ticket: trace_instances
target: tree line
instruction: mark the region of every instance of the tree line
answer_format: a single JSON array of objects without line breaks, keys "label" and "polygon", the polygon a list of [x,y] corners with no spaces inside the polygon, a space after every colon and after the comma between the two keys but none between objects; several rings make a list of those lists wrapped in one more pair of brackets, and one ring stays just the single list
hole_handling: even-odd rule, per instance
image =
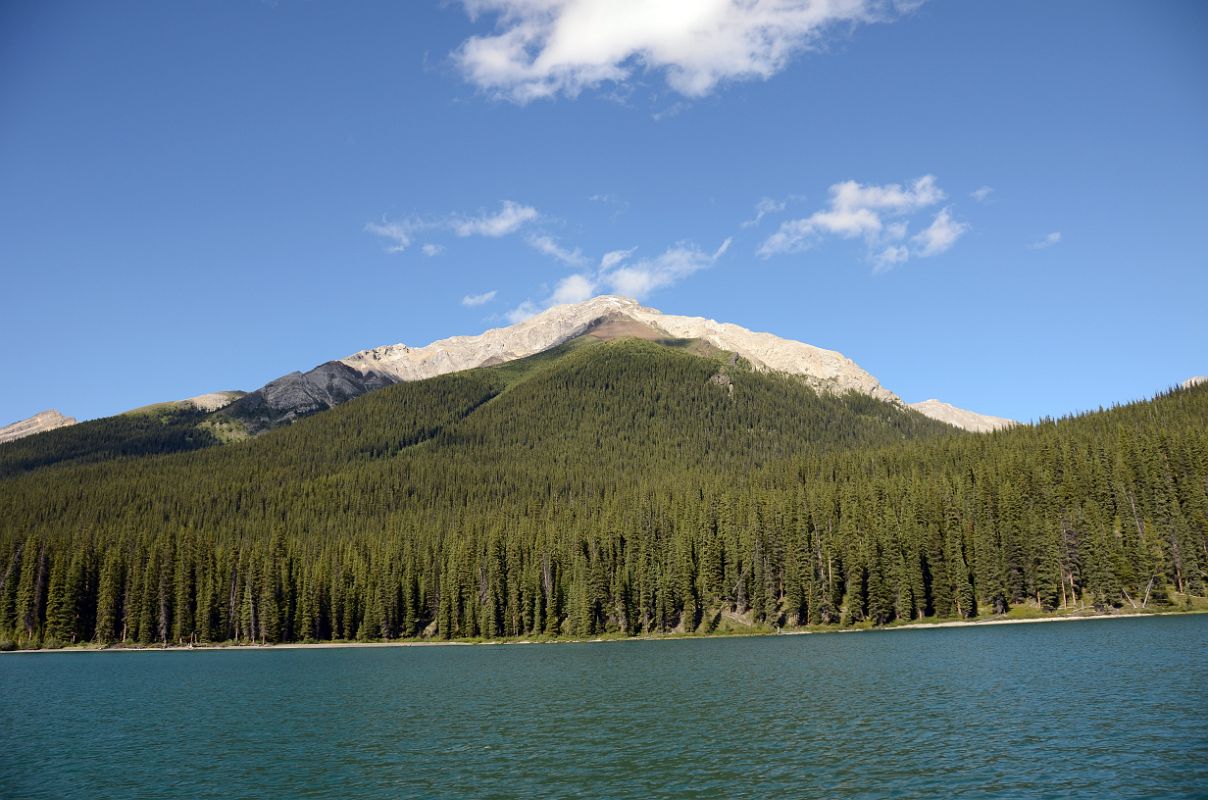
[{"label": "tree line", "polygon": [[860,396],[819,395],[797,380],[644,342],[620,341],[575,348],[516,364],[390,387],[253,440],[195,451],[50,466],[0,481],[0,637],[21,646],[90,642],[163,643],[619,635],[715,630],[730,623],[773,627],[868,624],[998,614],[1023,603],[1039,609],[1153,607],[1204,594],[1208,534],[1208,387],[1171,391],[1150,401],[986,435],[962,434],[904,409]]}]

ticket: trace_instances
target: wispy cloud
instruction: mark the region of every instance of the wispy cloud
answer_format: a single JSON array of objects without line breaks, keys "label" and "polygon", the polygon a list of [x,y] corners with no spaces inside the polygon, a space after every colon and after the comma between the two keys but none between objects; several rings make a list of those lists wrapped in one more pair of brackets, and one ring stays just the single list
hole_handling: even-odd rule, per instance
[{"label": "wispy cloud", "polygon": [[930,226],[914,236],[911,240],[918,246],[917,255],[921,257],[930,257],[948,251],[962,235],[969,229],[969,225],[953,219],[948,208],[944,208],[936,214]]},{"label": "wispy cloud", "polygon": [[749,228],[757,226],[766,216],[783,211],[786,205],[785,201],[780,201],[764,197],[756,204],[754,217],[741,223],[741,228]]},{"label": "wispy cloud", "polygon": [[510,323],[515,324],[526,320],[536,315],[542,309],[531,301],[527,300],[507,312],[503,315]]},{"label": "wispy cloud", "polygon": [[699,271],[710,267],[723,257],[733,242],[728,237],[714,252],[705,251],[693,244],[684,242],[672,246],[656,257],[631,262],[627,261],[636,249],[611,251],[602,258],[600,268],[592,272],[581,272],[562,278],[542,304],[528,299],[504,315],[512,322],[522,321],[553,305],[581,302],[603,291],[643,299],[654,291],[672,286]]},{"label": "wispy cloud", "polygon": [[[905,214],[937,203],[946,197],[933,176],[925,175],[906,187],[898,184],[878,185],[863,185],[851,180],[830,186],[830,205],[807,217],[783,222],[777,231],[766,239],[757,252],[764,258],[779,254],[799,252],[808,248],[820,237],[827,234],[847,238],[864,237],[875,240],[885,229],[884,216]],[[905,228],[899,225],[889,228],[889,234],[898,238],[905,233]]]},{"label": "wispy cloud", "polygon": [[537,251],[568,265],[578,268],[585,266],[587,262],[580,249],[576,247],[572,251],[561,246],[550,236],[544,235],[532,235],[527,238],[527,243]]},{"label": "wispy cloud", "polygon": [[900,245],[891,245],[886,247],[872,257],[875,272],[879,273],[889,271],[899,264],[906,262],[909,257],[909,251],[907,247]]},{"label": "wispy cloud", "polygon": [[501,237],[514,232],[527,223],[536,220],[540,216],[536,209],[506,199],[498,212],[480,214],[482,215],[452,221],[452,229],[459,237],[467,237],[476,235],[495,238]]},{"label": "wispy cloud", "polygon": [[989,198],[994,191],[992,187],[986,186],[982,186],[970,193],[970,196],[979,203],[983,203]]},{"label": "wispy cloud", "polygon": [[387,239],[391,243],[386,246],[387,253],[399,253],[404,251],[411,245],[414,229],[407,221],[395,222],[384,222],[370,222],[365,225],[366,231]]},{"label": "wispy cloud", "polygon": [[566,277],[559,281],[549,300],[549,305],[555,305],[581,302],[590,298],[595,292],[595,284],[587,275],[575,274]]},{"label": "wispy cloud", "polygon": [[602,204],[613,209],[610,218],[614,220],[629,210],[630,204],[627,200],[615,194],[609,193],[599,193],[588,197],[590,201]]},{"label": "wispy cloud", "polygon": [[606,253],[601,257],[599,268],[602,272],[610,269],[631,257],[638,248],[634,248],[613,250]]},{"label": "wispy cloud", "polygon": [[1047,249],[1061,242],[1062,240],[1062,233],[1059,231],[1054,231],[1049,233],[1042,238],[1027,245],[1028,249],[1037,250]]},{"label": "wispy cloud", "polygon": [[866,255],[876,273],[885,272],[914,257],[931,257],[947,251],[970,227],[967,223],[956,220],[948,207],[935,214],[927,228],[907,239],[911,216],[943,201],[946,196],[933,175],[925,175],[908,184],[865,185],[851,180],[831,185],[829,205],[806,217],[787,220],[758,247],[757,254],[764,258],[784,254],[802,252],[828,236],[846,239],[861,238],[865,241]]},{"label": "wispy cloud", "polygon": [[493,16],[497,30],[465,40],[453,55],[465,78],[487,93],[519,103],[558,96],[573,96],[601,84],[627,85],[637,71],[661,72],[672,90],[690,98],[709,95],[721,82],[771,78],[801,52],[817,49],[830,28],[890,21],[921,3],[906,0],[678,0],[462,0],[470,19]]},{"label": "wispy cloud", "polygon": [[495,289],[481,294],[464,296],[461,301],[462,305],[468,307],[478,307],[486,304],[492,301],[497,293]]},{"label": "wispy cloud", "polygon": [[732,244],[732,239],[728,238],[712,253],[705,252],[695,245],[687,243],[677,244],[656,257],[635,262],[631,264],[625,263],[601,272],[597,279],[598,283],[606,285],[612,292],[642,300],[653,291],[671,286],[693,274],[712,265],[723,256]]},{"label": "wispy cloud", "polygon": [[[400,253],[408,249],[418,233],[438,231],[451,232],[460,237],[480,236],[498,238],[515,232],[525,225],[540,219],[541,215],[535,208],[505,199],[497,212],[482,211],[478,215],[414,216],[393,220],[372,221],[366,224],[365,230],[388,240],[387,252]],[[426,256],[440,255],[445,246],[436,243],[425,243],[421,249]]]}]

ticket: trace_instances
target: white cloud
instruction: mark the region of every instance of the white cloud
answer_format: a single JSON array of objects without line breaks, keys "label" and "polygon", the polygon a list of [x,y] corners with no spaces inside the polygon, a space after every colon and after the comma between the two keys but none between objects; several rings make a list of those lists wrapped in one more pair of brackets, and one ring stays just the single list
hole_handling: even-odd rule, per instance
[{"label": "white cloud", "polygon": [[670,248],[657,257],[602,271],[598,280],[616,293],[638,299],[642,299],[654,291],[675,284],[694,273],[712,265],[729,249],[733,239],[727,238],[717,250],[710,254],[691,244],[682,243]]},{"label": "white cloud", "polygon": [[411,245],[413,230],[409,223],[405,221],[399,222],[383,222],[379,223],[371,222],[366,224],[365,230],[387,239],[393,242],[385,249],[391,253],[399,253],[404,251]]},{"label": "white cloud", "polygon": [[755,209],[756,213],[754,217],[741,223],[741,228],[749,228],[758,225],[764,217],[785,210],[786,202],[764,197],[756,205]]},{"label": "white cloud", "polygon": [[638,249],[635,247],[624,250],[616,250],[610,251],[604,254],[600,261],[599,270],[606,271],[628,259]]},{"label": "white cloud", "polygon": [[452,221],[452,229],[460,238],[477,235],[495,238],[501,237],[514,232],[528,222],[534,221],[540,216],[536,209],[508,200],[504,200],[499,211],[493,214],[483,214],[477,217],[463,218]]},{"label": "white cloud", "polygon": [[[398,253],[405,251],[411,245],[416,234],[426,231],[451,231],[460,237],[483,236],[496,238],[511,234],[527,223],[537,220],[541,216],[536,209],[506,199],[496,213],[483,213],[475,217],[452,215],[441,217],[424,217],[414,216],[394,221],[368,222],[364,230],[388,239],[392,243],[387,248],[387,252]],[[427,243],[422,246],[422,252],[428,256],[435,256],[444,251],[444,246],[436,243]]]},{"label": "white cloud", "polygon": [[672,90],[689,97],[704,97],[725,81],[769,78],[784,68],[798,53],[817,48],[823,35],[832,27],[888,21],[920,4],[915,0],[632,0],[462,0],[472,21],[485,14],[496,18],[496,31],[465,40],[453,56],[468,80],[490,94],[520,103],[561,95],[571,96],[604,83],[625,84],[637,71],[662,72]]},{"label": "white cloud", "polygon": [[541,310],[533,302],[526,300],[515,308],[505,313],[505,317],[510,323],[515,324],[526,320],[534,316]]},{"label": "white cloud", "polygon": [[493,300],[497,293],[495,289],[481,294],[464,296],[461,301],[461,304],[467,307],[476,307],[481,306]]},{"label": "white cloud", "polygon": [[873,257],[874,270],[877,274],[891,270],[895,266],[908,260],[909,256],[909,251],[905,246],[897,245],[891,245],[886,247]]},{"label": "white cloud", "polygon": [[562,247],[551,237],[547,235],[535,235],[528,237],[527,241],[530,246],[542,253],[571,266],[578,267],[586,266],[587,261],[578,247],[569,251]]},{"label": "white cloud", "polygon": [[595,273],[581,272],[564,277],[556,285],[552,293],[540,305],[528,299],[504,315],[512,323],[523,321],[554,305],[583,302],[602,290],[640,299],[654,291],[674,285],[689,276],[716,263],[728,251],[733,239],[727,238],[714,252],[709,253],[690,243],[681,243],[669,248],[655,258],[641,260],[631,264],[626,262],[636,249],[610,251],[601,260],[601,266]]},{"label": "white cloud", "polygon": [[596,283],[587,275],[575,274],[563,278],[557,285],[549,300],[548,305],[556,305],[582,302],[593,296],[596,289]]},{"label": "white cloud", "polygon": [[940,254],[951,248],[955,243],[969,228],[969,224],[956,221],[951,216],[948,208],[944,208],[937,213],[930,226],[911,239],[918,247],[917,255],[921,257],[928,257]]},{"label": "white cloud", "polygon": [[901,223],[892,223],[886,227],[883,217],[907,214],[940,202],[945,196],[932,175],[924,175],[905,188],[901,184],[865,185],[850,180],[830,186],[830,201],[827,208],[817,211],[808,217],[783,222],[777,231],[767,238],[758,249],[758,254],[763,257],[786,253],[799,252],[808,248],[822,235],[828,234],[846,238],[865,237],[872,247],[881,238],[897,239],[905,235],[905,226]]},{"label": "white cloud", "polygon": [[885,225],[882,234],[882,238],[887,241],[898,241],[905,238],[908,228],[908,223],[903,221],[892,223]]},{"label": "white cloud", "polygon": [[972,192],[970,196],[980,203],[985,202],[994,191],[992,187],[986,186],[982,186]]},{"label": "white cloud", "polygon": [[1058,231],[1054,231],[1049,233],[1041,239],[1028,245],[1029,249],[1037,250],[1046,249],[1060,243],[1062,239],[1062,234]]}]

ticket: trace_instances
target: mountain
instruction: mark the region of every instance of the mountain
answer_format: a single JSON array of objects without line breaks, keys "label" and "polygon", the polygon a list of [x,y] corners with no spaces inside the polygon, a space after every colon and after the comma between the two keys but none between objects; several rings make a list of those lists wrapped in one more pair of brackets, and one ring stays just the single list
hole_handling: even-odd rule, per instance
[{"label": "mountain", "polygon": [[[75,418],[65,416],[56,410],[52,409],[36,414],[29,418],[0,428],[0,445],[30,436],[75,425],[79,422]],[[170,406],[184,410],[190,409],[211,412],[225,407],[246,393],[240,391],[219,391],[205,394],[183,400],[156,404],[136,409],[124,413],[131,414],[143,413],[154,409],[162,409]]]},{"label": "mountain", "polygon": [[1194,376],[1184,381],[1181,385],[1182,388],[1191,388],[1204,383],[1208,383],[1208,376]]},{"label": "mountain", "polygon": [[[868,427],[874,416],[896,418],[894,425],[903,428],[887,441],[902,437],[904,430],[944,433],[945,427],[914,420],[900,401],[852,362],[836,353],[704,319],[663,315],[624,298],[602,297],[584,303],[556,307],[520,324],[470,337],[453,337],[419,349],[401,345],[364,351],[341,361],[328,362],[306,373],[291,373],[252,393],[224,392],[184,400],[149,405],[115,417],[89,421],[66,432],[27,441],[26,446],[0,448],[0,477],[68,463],[94,463],[132,457],[194,450],[248,438],[338,406],[367,393],[401,383],[414,383],[470,370],[466,365],[482,362],[509,375],[561,357],[584,346],[620,340],[641,340],[724,364],[709,380],[731,395],[735,390],[734,369],[785,379],[802,397],[784,411],[794,417],[796,426],[811,420],[817,430],[799,432],[798,444],[825,441],[829,431],[848,425]],[[842,421],[857,402],[828,404],[826,414],[810,414],[811,400],[817,391],[829,398],[860,398],[867,413],[855,424]]]},{"label": "mountain", "polygon": [[1073,418],[1011,428],[989,437],[966,435],[895,402],[856,392],[819,391],[798,376],[765,369],[700,339],[663,338],[661,330],[628,317],[611,319],[534,356],[380,388],[251,439],[219,448],[194,439],[224,413],[171,409],[84,424],[6,445],[38,459],[81,444],[67,434],[141,431],[145,453],[126,449],[96,461],[86,454],[0,476],[0,637],[21,646],[87,641],[123,643],[578,636],[858,625],[1078,609],[1170,609],[1202,606],[1208,559],[1208,385],[1174,390],[1149,401]]},{"label": "mountain", "polygon": [[420,379],[485,365],[504,362],[541,352],[584,333],[605,321],[631,321],[661,332],[668,338],[699,340],[747,359],[755,368],[803,376],[817,389],[836,392],[856,391],[881,400],[892,401],[898,399],[852,361],[838,353],[768,334],[753,332],[739,326],[696,317],[666,315],[623,297],[601,296],[577,304],[557,305],[523,322],[504,328],[494,329],[477,336],[451,337],[414,350],[402,344],[362,351],[341,361],[364,375],[379,375],[394,382]]},{"label": "mountain", "polygon": [[[470,336],[455,336],[415,348],[400,344],[377,347],[320,365],[306,372],[291,372],[250,393],[225,391],[133,409],[128,415],[169,408],[217,413],[204,424],[221,442],[256,435],[390,385],[518,360],[544,352],[582,336],[603,340],[627,337],[666,342],[691,341],[704,353],[731,353],[758,370],[796,376],[817,391],[834,394],[855,393],[902,406],[901,399],[851,360],[837,352],[710,319],[664,314],[625,297],[601,296],[580,303],[555,306],[520,323]],[[920,413],[954,427],[980,432],[999,428],[1012,422],[967,411],[933,400],[911,406]],[[0,430],[0,443],[75,422],[51,411]],[[146,445],[145,430],[128,431],[138,439],[128,446],[107,442],[109,452],[138,450]],[[62,448],[73,459],[85,455],[77,445]]]},{"label": "mountain", "polygon": [[1018,424],[1013,420],[981,414],[956,407],[936,399],[931,399],[909,404],[909,407],[931,418],[968,431],[982,433],[1002,429]]},{"label": "mountain", "polygon": [[207,393],[182,400],[161,402],[135,408],[123,414],[138,414],[169,409],[173,409],[185,411],[192,410],[211,412],[224,408],[248,393],[237,390],[228,390]]},{"label": "mountain", "polygon": [[210,412],[218,410],[227,406],[247,394],[239,390],[228,390],[207,393],[178,401],[179,404],[187,406],[203,411]]},{"label": "mountain", "polygon": [[55,409],[40,412],[31,417],[5,426],[0,428],[0,444],[14,441],[32,435],[76,424],[75,418],[64,416]]},{"label": "mountain", "polygon": [[193,450],[219,444],[234,437],[209,413],[190,403],[181,401],[159,404],[105,418],[90,420],[29,436],[0,445],[0,478],[43,469],[57,465],[105,462],[120,459]]},{"label": "mountain", "polygon": [[[327,362],[307,372],[291,372],[232,404],[226,414],[243,422],[251,432],[256,433],[339,404],[364,393],[390,384],[419,380],[468,369],[502,363],[534,355],[597,329],[612,331],[607,335],[690,340],[743,358],[756,369],[798,376],[817,390],[832,393],[856,392],[878,400],[901,404],[901,400],[856,363],[837,352],[704,318],[668,315],[624,297],[601,296],[580,303],[555,306],[523,322],[471,336],[456,336],[415,348],[400,343],[362,351],[337,361]],[[988,430],[987,424],[1000,425],[1006,422],[947,406],[940,410],[926,403],[918,410],[943,422],[972,430]]]}]

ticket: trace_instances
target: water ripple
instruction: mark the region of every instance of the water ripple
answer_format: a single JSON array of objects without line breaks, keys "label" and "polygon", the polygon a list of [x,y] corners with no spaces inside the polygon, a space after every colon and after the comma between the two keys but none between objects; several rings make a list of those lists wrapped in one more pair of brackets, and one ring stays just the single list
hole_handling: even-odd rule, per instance
[{"label": "water ripple", "polygon": [[0,796],[7,798],[505,797],[1086,798],[1208,798],[1208,617],[1188,617],[857,635],[506,647],[12,655],[0,658]]}]

